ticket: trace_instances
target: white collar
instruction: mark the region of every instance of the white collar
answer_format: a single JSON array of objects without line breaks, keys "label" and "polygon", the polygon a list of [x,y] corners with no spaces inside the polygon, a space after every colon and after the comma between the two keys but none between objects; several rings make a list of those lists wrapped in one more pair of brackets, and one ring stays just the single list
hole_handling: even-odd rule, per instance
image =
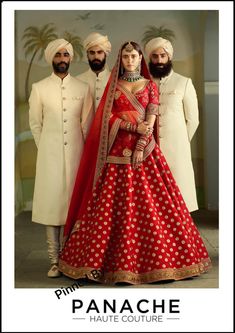
[{"label": "white collar", "polygon": [[60,84],[66,84],[70,81],[71,77],[70,73],[67,74],[66,77],[65,77],[62,79],[53,72],[51,75],[51,79],[57,83]]}]

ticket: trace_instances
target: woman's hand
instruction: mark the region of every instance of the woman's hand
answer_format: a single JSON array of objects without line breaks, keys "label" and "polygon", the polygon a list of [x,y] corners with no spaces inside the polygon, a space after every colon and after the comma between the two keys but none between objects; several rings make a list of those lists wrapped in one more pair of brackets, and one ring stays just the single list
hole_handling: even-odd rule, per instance
[{"label": "woman's hand", "polygon": [[141,123],[140,123],[137,128],[137,133],[141,134],[142,135],[147,135],[152,134],[153,130],[153,129],[149,124],[149,123],[145,121]]},{"label": "woman's hand", "polygon": [[143,151],[135,150],[132,157],[132,165],[134,169],[138,168],[138,166],[140,166],[143,161]]}]

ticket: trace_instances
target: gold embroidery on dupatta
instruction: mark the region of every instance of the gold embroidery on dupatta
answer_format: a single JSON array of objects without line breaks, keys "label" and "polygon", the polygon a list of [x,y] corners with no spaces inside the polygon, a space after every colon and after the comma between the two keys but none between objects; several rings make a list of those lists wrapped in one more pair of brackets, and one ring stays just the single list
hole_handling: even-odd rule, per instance
[{"label": "gold embroidery on dupatta", "polygon": [[[140,117],[144,119],[145,119],[145,110],[141,103],[138,100],[133,93],[132,93],[127,89],[119,84],[117,84],[118,89],[126,96],[129,101],[140,114]],[[145,87],[140,90],[142,90],[146,87],[149,81],[148,81],[145,86]]]},{"label": "gold embroidery on dupatta", "polygon": [[101,171],[103,167],[106,162],[106,160],[108,149],[108,141],[109,121],[113,104],[114,97],[117,80],[118,78],[119,70],[120,56],[121,52],[120,50],[118,57],[115,67],[114,72],[110,75],[113,75],[113,78],[110,83],[109,89],[107,93],[107,97],[105,102],[102,120],[101,131],[99,143],[98,153],[96,166],[94,178],[93,187],[94,187]]},{"label": "gold embroidery on dupatta", "polygon": [[116,119],[113,124],[109,134],[108,153],[109,152],[111,148],[116,137],[117,133],[119,129],[120,124],[122,120],[123,119]]},{"label": "gold embroidery on dupatta", "polygon": [[152,136],[151,140],[145,148],[144,150],[143,159],[145,160],[151,153],[155,147],[156,143],[154,137]]}]

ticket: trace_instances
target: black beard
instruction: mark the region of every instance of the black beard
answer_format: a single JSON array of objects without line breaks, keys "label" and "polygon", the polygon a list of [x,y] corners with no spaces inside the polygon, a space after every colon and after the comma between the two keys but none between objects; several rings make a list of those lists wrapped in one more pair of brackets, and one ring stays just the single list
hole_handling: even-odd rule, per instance
[{"label": "black beard", "polygon": [[[63,62],[61,62],[57,64],[56,65],[53,61],[52,66],[53,64],[53,68],[56,74],[57,73],[67,73],[67,72],[69,68],[70,62],[69,63]],[[62,64],[66,65],[64,67],[60,67],[61,64]]]},{"label": "black beard", "polygon": [[168,75],[172,69],[173,66],[171,61],[170,60],[165,64],[160,64],[162,65],[152,63],[150,60],[149,65],[149,70],[151,74],[154,78],[160,78],[164,77]]},{"label": "black beard", "polygon": [[95,60],[91,61],[88,59],[89,64],[92,71],[97,72],[95,71],[100,71],[104,68],[106,61],[106,57],[101,61],[97,59],[93,59]]}]

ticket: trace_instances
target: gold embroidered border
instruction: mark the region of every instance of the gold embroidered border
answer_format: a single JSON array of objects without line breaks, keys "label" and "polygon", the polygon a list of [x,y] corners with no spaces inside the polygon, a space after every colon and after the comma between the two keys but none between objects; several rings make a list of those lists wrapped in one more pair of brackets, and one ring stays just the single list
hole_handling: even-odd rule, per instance
[{"label": "gold embroidered border", "polygon": [[114,156],[109,155],[107,158],[107,163],[122,164],[131,164],[131,157],[126,156],[122,157]]},{"label": "gold embroidered border", "polygon": [[[108,163],[121,164],[131,164],[132,162],[132,158],[128,156],[123,156],[125,157],[119,156],[113,156],[109,155],[107,158],[106,162]],[[143,157],[144,160],[150,155],[154,148],[156,144],[154,139],[153,136],[149,144],[145,147]]]},{"label": "gold embroidered border", "polygon": [[177,269],[156,269],[150,272],[140,274],[136,274],[128,271],[122,271],[110,272],[102,274],[97,268],[91,267],[80,267],[78,268],[70,266],[65,262],[61,260],[59,262],[59,270],[65,275],[71,278],[76,279],[83,278],[87,278],[91,280],[105,284],[114,284],[120,282],[126,282],[132,284],[136,284],[151,283],[159,281],[168,280],[175,280],[175,281],[197,276],[198,276],[208,271],[212,266],[211,262],[209,258],[203,259],[200,263],[185,267]]},{"label": "gold embroidered border", "polygon": [[99,145],[98,154],[95,172],[93,184],[94,187],[96,183],[96,182],[103,167],[106,161],[107,154],[108,148],[108,139],[109,121],[114,98],[118,76],[121,52],[120,50],[119,53],[117,61],[113,70],[111,74],[111,79],[110,84],[105,103],[103,113],[101,129]]},{"label": "gold embroidered border", "polygon": [[147,107],[147,112],[145,112],[149,115],[158,115],[158,109],[159,109],[158,105],[151,103],[149,103]]},{"label": "gold embroidered border", "polygon": [[[118,89],[120,89],[124,94],[137,111],[139,112],[142,118],[144,117],[145,119],[145,110],[141,103],[138,100],[133,93],[131,93],[128,89],[123,86],[122,86],[119,84],[117,84]],[[145,88],[149,82],[149,80],[147,81],[145,85],[141,90]]]},{"label": "gold embroidered border", "polygon": [[109,152],[111,148],[116,137],[117,133],[119,129],[120,124],[122,121],[122,119],[116,119],[114,122],[109,134],[108,153]]},{"label": "gold embroidered border", "polygon": [[145,147],[143,157],[144,160],[150,155],[154,148],[156,143],[153,136],[152,136],[151,140],[147,146]]}]

